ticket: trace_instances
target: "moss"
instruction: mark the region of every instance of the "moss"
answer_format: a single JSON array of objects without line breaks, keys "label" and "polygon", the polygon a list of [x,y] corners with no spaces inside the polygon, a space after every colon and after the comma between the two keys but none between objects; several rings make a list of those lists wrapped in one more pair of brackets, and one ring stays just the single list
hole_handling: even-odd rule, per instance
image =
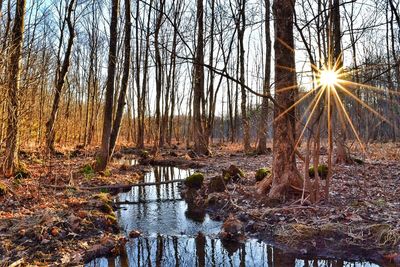
[{"label": "moss", "polygon": [[14,177],[17,179],[25,178],[29,178],[30,176],[30,172],[27,168],[26,164],[20,162],[16,169],[14,173]]},{"label": "moss", "polygon": [[99,192],[104,193],[109,193],[109,190],[107,188],[103,188],[99,190],[101,191]]},{"label": "moss", "polygon": [[202,185],[204,180],[204,176],[203,174],[199,172],[196,172],[186,178],[184,183],[187,187],[192,188],[198,189],[201,188]]},{"label": "moss", "polygon": [[[325,179],[327,177],[328,173],[328,166],[324,164],[319,164],[318,167],[318,173],[320,177],[320,178]],[[315,171],[314,166],[311,166],[309,169],[309,176],[312,177],[310,178],[315,177]]]},{"label": "moss", "polygon": [[7,188],[6,185],[0,182],[0,196],[4,196],[7,192]]},{"label": "moss", "polygon": [[92,197],[92,198],[101,200],[102,202],[107,203],[111,203],[111,195],[109,193],[103,192],[99,192],[101,193],[94,194]]},{"label": "moss", "polygon": [[38,164],[44,164],[44,161],[41,159],[34,157],[33,159],[32,157],[32,162]]},{"label": "moss", "polygon": [[260,181],[264,179],[267,176],[271,174],[271,170],[268,168],[265,167],[263,168],[258,169],[255,175],[255,177],[256,181]]},{"label": "moss", "polygon": [[223,170],[223,177],[226,183],[232,180],[235,181],[237,181],[244,177],[245,177],[245,175],[243,171],[235,165],[230,165],[230,166],[227,170]]},{"label": "moss", "polygon": [[22,180],[19,178],[15,178],[13,182],[14,185],[16,186],[20,186],[22,184]]},{"label": "moss", "polygon": [[84,176],[86,179],[90,179],[94,177],[95,173],[94,169],[93,168],[90,164],[86,164],[82,167],[81,172]]},{"label": "moss", "polygon": [[116,219],[115,215],[111,214],[107,214],[105,217],[109,223],[110,225],[114,225],[117,224],[117,217]]},{"label": "moss", "polygon": [[231,176],[229,172],[225,172],[224,174],[223,172],[223,179],[226,181],[224,182],[229,182],[231,180]]},{"label": "moss", "polygon": [[144,159],[148,159],[150,155],[148,151],[146,150],[141,150],[140,153],[140,157],[142,157]]},{"label": "moss", "polygon": [[102,174],[100,175],[107,177],[111,177],[112,175],[111,171],[108,169],[105,170],[99,173]]},{"label": "moss", "polygon": [[109,214],[113,214],[113,210],[114,211],[110,204],[104,203],[103,204],[100,208],[100,210],[104,212],[105,213]]}]

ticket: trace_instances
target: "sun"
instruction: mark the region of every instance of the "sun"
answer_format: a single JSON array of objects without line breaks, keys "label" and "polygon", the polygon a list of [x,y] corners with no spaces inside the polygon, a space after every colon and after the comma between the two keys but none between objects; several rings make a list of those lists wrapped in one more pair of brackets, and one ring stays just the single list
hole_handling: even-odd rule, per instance
[{"label": "sun", "polygon": [[339,80],[338,75],[335,71],[331,70],[322,70],[320,73],[319,81],[322,86],[327,87],[332,87],[336,85],[337,85]]}]

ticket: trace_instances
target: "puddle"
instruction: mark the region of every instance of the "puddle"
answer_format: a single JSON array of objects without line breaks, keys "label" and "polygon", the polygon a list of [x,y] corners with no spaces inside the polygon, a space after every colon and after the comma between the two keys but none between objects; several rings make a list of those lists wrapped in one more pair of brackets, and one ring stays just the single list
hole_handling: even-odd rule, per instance
[{"label": "puddle", "polygon": [[[160,233],[164,235],[192,235],[196,234],[200,231],[209,234],[217,234],[222,223],[213,221],[206,215],[189,218],[192,214],[187,211],[187,204],[182,199],[180,195],[180,183],[170,183],[156,186],[133,187],[131,191],[119,194],[116,200],[118,202],[131,202],[139,204],[133,204],[121,205],[121,209],[117,210],[116,213],[121,228],[127,233],[134,229],[138,229],[146,235]],[[146,174],[141,182],[149,183],[152,182],[160,182],[183,179],[190,175],[194,171],[181,169],[170,167],[153,167],[152,171]]]},{"label": "puddle", "polygon": [[[126,236],[132,230],[138,230],[142,231],[142,237],[129,240],[125,247],[125,253],[117,257],[96,259],[85,265],[89,267],[140,266],[276,266],[339,266],[372,267],[379,266],[368,262],[349,262],[341,260],[321,259],[300,259],[290,256],[266,243],[251,239],[247,240],[245,244],[224,244],[217,238],[222,223],[211,220],[207,214],[198,214],[189,211],[186,202],[180,198],[180,183],[170,183],[154,186],[133,187],[131,191],[119,194],[115,200],[122,207],[115,212],[120,226]],[[170,167],[158,167],[153,167],[152,171],[146,174],[141,182],[160,182],[183,179],[194,171]]]}]

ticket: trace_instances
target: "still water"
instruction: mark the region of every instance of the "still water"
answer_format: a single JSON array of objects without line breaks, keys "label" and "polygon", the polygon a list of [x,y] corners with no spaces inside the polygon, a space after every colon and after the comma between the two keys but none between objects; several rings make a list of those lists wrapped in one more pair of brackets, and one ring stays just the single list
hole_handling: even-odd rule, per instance
[{"label": "still water", "polygon": [[[133,187],[131,191],[119,194],[116,199],[121,207],[116,213],[120,226],[126,236],[133,230],[138,230],[142,233],[141,237],[129,240],[125,247],[125,253],[117,257],[95,259],[85,266],[92,267],[111,267],[118,266],[123,267],[146,266],[261,266],[275,267],[286,266],[336,266],[372,267],[379,266],[368,262],[351,262],[339,259],[299,259],[286,254],[282,251],[266,243],[252,239],[247,240],[244,244],[225,244],[218,239],[218,233],[222,223],[211,220],[207,214],[192,212],[180,195],[180,183],[171,183],[156,186]],[[172,167],[153,167],[151,172],[147,173],[141,182],[157,182],[184,179],[194,171]]]}]

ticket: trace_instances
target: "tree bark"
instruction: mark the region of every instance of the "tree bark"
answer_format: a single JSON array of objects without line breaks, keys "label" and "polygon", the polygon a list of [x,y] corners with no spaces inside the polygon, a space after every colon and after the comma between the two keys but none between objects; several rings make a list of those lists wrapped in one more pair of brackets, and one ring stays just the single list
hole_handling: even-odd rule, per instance
[{"label": "tree bark", "polygon": [[7,91],[8,95],[8,114],[7,129],[6,146],[5,159],[3,167],[3,170],[5,177],[11,177],[19,163],[18,159],[19,145],[19,127],[18,123],[19,119],[19,100],[20,80],[21,58],[23,41],[24,25],[24,17],[26,2],[25,0],[18,0],[16,4],[16,9],[14,23],[11,34],[11,49],[9,66],[8,89]]},{"label": "tree bark", "polygon": [[102,141],[100,150],[96,158],[95,171],[103,171],[107,166],[109,159],[110,140],[112,124],[113,101],[114,93],[114,86],[116,67],[116,63],[117,57],[116,53],[117,47],[117,26],[118,22],[119,0],[112,0],[111,20],[110,27],[110,42],[109,47],[108,68],[105,100],[104,115],[102,135]]},{"label": "tree bark", "polygon": [[203,18],[204,9],[202,0],[197,0],[197,11],[196,15],[197,19],[197,40],[196,53],[194,65],[193,90],[193,128],[194,132],[193,134],[195,144],[194,145],[194,150],[197,154],[204,155],[209,154],[208,141],[205,135],[202,112],[201,108],[204,97],[204,40],[203,35],[204,31]]},{"label": "tree bark", "polygon": [[[265,70],[264,77],[263,92],[265,95],[270,93],[270,87],[271,53],[271,49],[270,26],[270,0],[265,0],[265,27],[266,49]],[[267,152],[267,148],[266,144],[267,140],[268,111],[269,102],[267,96],[262,99],[261,113],[259,127],[259,139],[257,149],[257,154],[264,154]]]},{"label": "tree bark", "polygon": [[245,54],[244,45],[244,36],[246,20],[245,17],[245,12],[246,0],[241,0],[239,7],[239,20],[235,23],[237,23],[238,36],[239,46],[239,57],[240,75],[239,79],[241,88],[241,113],[243,136],[243,143],[245,151],[250,151],[251,147],[250,142],[250,130],[249,119],[247,113],[247,96],[245,86],[245,65],[244,58]]},{"label": "tree bark", "polygon": [[157,17],[156,22],[156,27],[154,35],[155,60],[156,72],[156,115],[155,113],[156,119],[156,130],[154,144],[154,149],[157,151],[159,147],[164,146],[164,141],[162,133],[163,129],[161,129],[161,109],[160,105],[161,99],[161,94],[163,82],[163,67],[161,55],[160,50],[159,39],[159,35],[161,28],[163,19],[164,11],[165,0],[161,0],[159,9],[160,11]]},{"label": "tree bark", "polygon": [[130,4],[130,0],[125,0],[125,28],[124,47],[125,51],[124,52],[124,60],[123,75],[121,83],[121,87],[119,96],[117,109],[110,138],[110,142],[109,157],[111,157],[115,148],[116,141],[118,137],[124,109],[126,102],[126,95],[128,84],[129,79],[130,63],[130,56],[131,48],[130,44],[131,40],[131,27]]},{"label": "tree bark", "polygon": [[295,59],[294,48],[293,27],[294,1],[290,0],[274,0],[273,10],[275,21],[275,40],[274,44],[275,56],[275,100],[278,104],[274,106],[274,119],[273,152],[273,165],[272,170],[273,176],[272,187],[269,193],[269,198],[278,199],[284,197],[291,185],[294,185],[301,188],[302,183],[299,178],[295,158],[295,109],[293,109],[282,116],[278,116],[294,104],[294,101],[297,94],[297,88],[290,90],[281,90],[279,89],[292,87],[296,84]]},{"label": "tree bark", "polygon": [[[337,69],[342,68],[343,64],[343,59],[341,51],[341,37],[340,14],[340,5],[339,0],[333,0],[332,15],[333,37],[333,42],[331,42],[333,46],[333,62],[330,64],[337,64]],[[337,140],[336,163],[348,163],[352,161],[349,156],[345,146],[346,138],[346,133],[345,128],[338,124],[337,135]]]},{"label": "tree bark", "polygon": [[69,33],[69,37],[66,51],[64,56],[64,60],[61,68],[57,74],[56,89],[51,112],[50,116],[46,124],[46,146],[49,152],[54,152],[55,132],[55,125],[57,118],[62,91],[70,63],[70,57],[72,52],[72,48],[75,36],[73,24],[71,18],[75,1],[76,0],[71,0],[68,6],[67,12],[65,20],[66,20]]}]

